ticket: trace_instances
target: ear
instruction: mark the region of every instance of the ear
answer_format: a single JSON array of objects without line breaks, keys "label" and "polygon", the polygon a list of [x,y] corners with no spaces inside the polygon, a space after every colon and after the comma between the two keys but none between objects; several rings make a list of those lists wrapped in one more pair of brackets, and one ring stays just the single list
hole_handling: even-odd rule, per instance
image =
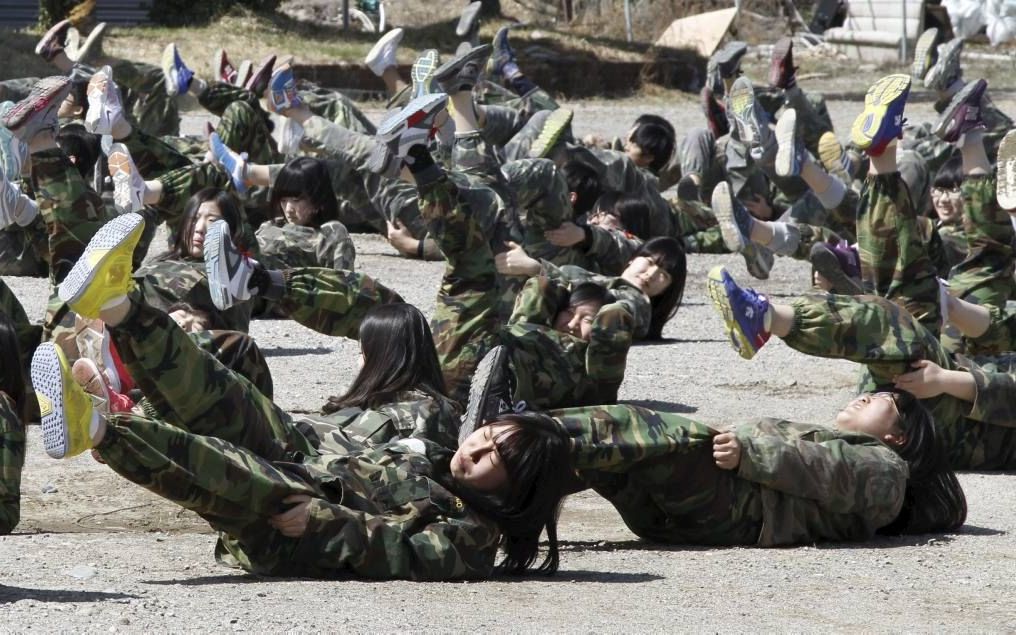
[{"label": "ear", "polygon": [[906,443],[907,438],[904,432],[897,431],[887,433],[882,439],[882,441],[891,447],[900,447]]},{"label": "ear", "polygon": [[577,201],[578,197],[576,192],[569,192],[569,199],[570,203],[574,206]]}]

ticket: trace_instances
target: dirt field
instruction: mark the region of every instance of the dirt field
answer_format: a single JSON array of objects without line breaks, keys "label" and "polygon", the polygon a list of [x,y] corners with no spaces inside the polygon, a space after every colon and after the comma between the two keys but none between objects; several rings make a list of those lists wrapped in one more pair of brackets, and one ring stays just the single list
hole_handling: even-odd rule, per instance
[{"label": "dirt field", "polygon": [[[261,580],[213,563],[214,537],[199,519],[122,480],[85,455],[69,461],[50,461],[42,451],[38,429],[32,429],[24,478],[22,523],[16,535],[0,538],[0,605],[5,620],[0,630],[175,631],[273,630],[456,631],[468,628],[507,631],[872,631],[1010,631],[1016,628],[1016,476],[996,474],[962,474],[970,506],[968,523],[958,534],[918,536],[859,545],[821,545],[782,550],[670,548],[642,544],[627,530],[609,505],[589,493],[569,500],[561,520],[562,568],[555,578],[503,579],[471,584],[416,584],[396,582]],[[634,347],[620,398],[716,423],[735,422],[762,414],[807,421],[828,421],[850,397],[856,369],[851,363],[806,358],[774,340],[754,361],[744,362],[729,348],[702,288],[705,272],[716,263],[728,264],[739,279],[748,279],[739,256],[692,256],[684,306],[665,331],[666,343]],[[281,407],[312,411],[349,381],[356,367],[356,344],[315,334],[291,322],[259,321],[251,328],[269,359]],[[442,264],[402,260],[377,236],[357,236],[357,269],[375,276],[430,313]],[[681,130],[700,123],[693,103],[650,102],[576,103],[576,133],[620,134],[643,107],[663,113]],[[802,263],[782,259],[760,288],[779,300],[805,289],[808,270]],[[47,284],[40,279],[8,278],[30,315],[41,316]],[[845,133],[858,105],[836,102],[829,105],[841,135]],[[913,121],[928,117],[929,107],[919,103],[907,111]],[[996,99],[1000,107],[1014,113],[1016,103]],[[185,124],[196,131],[202,120],[192,117]]]}]

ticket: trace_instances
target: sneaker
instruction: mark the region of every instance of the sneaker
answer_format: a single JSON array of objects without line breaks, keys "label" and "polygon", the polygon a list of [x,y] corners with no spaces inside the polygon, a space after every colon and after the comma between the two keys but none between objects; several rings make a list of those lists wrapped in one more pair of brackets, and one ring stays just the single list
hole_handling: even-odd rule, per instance
[{"label": "sneaker", "polygon": [[742,76],[737,79],[732,86],[728,98],[727,110],[732,114],[740,141],[752,149],[753,157],[760,147],[763,151],[770,145],[771,133],[768,126],[768,117],[756,100],[754,88],[750,80]]},{"label": "sneaker", "polygon": [[560,108],[553,111],[547,116],[537,137],[532,144],[529,154],[530,158],[548,158],[555,147],[569,129],[574,115],[573,110]]},{"label": "sneaker", "polygon": [[130,413],[135,403],[126,395],[114,391],[107,381],[106,377],[94,362],[86,357],[82,357],[75,361],[71,368],[71,374],[73,379],[82,389],[86,393],[102,401],[99,410],[106,414],[115,413]]},{"label": "sneaker", "polygon": [[738,76],[740,69],[740,64],[747,52],[748,48],[746,43],[741,41],[730,41],[722,49],[714,54],[715,65],[720,77],[724,79],[730,79]]},{"label": "sneaker", "polygon": [[[19,180],[24,166],[29,156],[28,146],[5,127],[0,124],[0,174],[13,183]],[[0,122],[14,108],[14,103],[10,101],[5,101],[0,104]]]},{"label": "sneaker", "polygon": [[133,383],[124,369],[118,355],[114,352],[115,348],[110,333],[101,319],[90,319],[76,314],[74,324],[74,342],[81,356],[91,360],[104,376],[105,382],[111,389],[117,392],[126,392],[131,388]]},{"label": "sneaker", "polygon": [[211,225],[206,233],[204,247],[204,259],[209,289],[213,303],[221,310],[225,310],[242,301],[250,299],[253,295],[248,287],[254,268],[254,261],[235,247],[232,240],[228,223],[224,220],[218,220]]},{"label": "sneaker", "polygon": [[478,0],[468,4],[462,13],[456,27],[456,36],[460,38],[472,39],[479,26],[479,16],[482,6],[482,2]]},{"label": "sneaker", "polygon": [[242,87],[246,85],[252,74],[253,70],[253,63],[248,59],[243,60],[238,68],[233,84],[238,87]]},{"label": "sneaker", "polygon": [[701,103],[708,126],[713,135],[717,139],[729,133],[729,121],[726,114],[726,110],[721,101],[715,98],[715,94],[713,88],[707,84],[702,89],[700,94]]},{"label": "sneaker", "polygon": [[676,192],[679,200],[687,202],[701,202],[701,197],[700,186],[692,176],[691,174],[683,174],[677,185]]},{"label": "sneaker", "polygon": [[98,57],[98,52],[101,51],[101,42],[107,28],[107,23],[101,21],[91,30],[86,38],[82,42],[80,34],[77,30],[72,28],[69,32],[69,37],[66,45],[65,52],[67,56],[72,62],[79,63],[87,63],[91,57]]},{"label": "sneaker", "polygon": [[855,167],[849,153],[845,152],[833,131],[827,131],[820,136],[817,148],[820,162],[828,173],[838,176],[845,184],[852,181]]},{"label": "sneaker", "polygon": [[144,179],[140,174],[126,146],[121,143],[113,143],[108,154],[108,167],[114,188],[114,203],[117,210],[122,214],[141,211],[144,206],[143,200],[145,189]]},{"label": "sneaker", "polygon": [[102,308],[119,303],[135,285],[132,276],[132,261],[135,248],[144,230],[145,221],[140,214],[128,213],[117,217],[102,226],[89,242],[85,250],[59,287],[59,297],[75,312],[87,318],[99,318]]},{"label": "sneaker", "polygon": [[863,289],[860,283],[860,275],[859,260],[856,252],[844,240],[834,246],[824,242],[815,243],[810,250],[809,260],[815,271],[821,274],[832,286],[831,293],[843,295],[859,295],[863,293]]},{"label": "sneaker", "polygon": [[0,229],[4,229],[14,224],[21,226],[28,226],[38,215],[38,207],[36,202],[21,192],[20,188],[0,173]]},{"label": "sneaker", "polygon": [[390,153],[389,162],[398,159],[401,163],[412,146],[420,144],[426,145],[436,133],[435,120],[439,114],[445,110],[448,98],[445,93],[433,93],[413,100],[402,109],[386,118],[378,128],[376,138]]},{"label": "sneaker", "polygon": [[918,39],[915,45],[911,74],[912,79],[916,81],[922,81],[927,74],[929,69],[933,66],[937,58],[936,53],[936,45],[939,34],[938,28],[932,27],[925,30]]},{"label": "sneaker", "polygon": [[273,72],[267,86],[267,103],[270,111],[277,112],[300,106],[303,102],[298,93],[295,78],[291,66],[284,65]]},{"label": "sneaker", "polygon": [[472,376],[466,411],[462,418],[459,434],[459,443],[463,441],[477,428],[495,419],[503,413],[512,411],[515,388],[515,381],[509,365],[510,355],[508,347],[501,345],[494,347],[483,357]]},{"label": "sneaker", "polygon": [[396,27],[381,37],[368,53],[364,60],[366,65],[376,76],[381,77],[384,71],[388,68],[397,66],[397,59],[396,57],[397,49],[404,36],[404,30]]},{"label": "sneaker", "polygon": [[729,250],[734,253],[741,253],[747,246],[752,244],[751,237],[751,229],[754,221],[747,209],[736,198],[732,197],[729,184],[725,181],[717,184],[713,191],[711,203],[715,215],[720,228],[724,243]]},{"label": "sneaker", "polygon": [[733,347],[744,359],[751,359],[768,341],[770,334],[765,328],[765,318],[770,306],[768,299],[751,289],[739,287],[723,266],[717,266],[710,270],[707,281],[708,292],[714,306],[720,313],[725,323],[725,327]]},{"label": "sneaker", "polygon": [[905,120],[903,115],[911,83],[910,76],[902,74],[893,74],[877,80],[869,89],[866,95],[864,111],[855,119],[851,131],[851,140],[861,150],[878,157],[892,141],[902,137],[902,131]]},{"label": "sneaker", "polygon": [[237,70],[230,61],[224,48],[217,48],[213,55],[211,64],[212,72],[212,76],[215,80],[230,84],[234,84],[237,76]]},{"label": "sneaker", "polygon": [[47,61],[51,61],[56,55],[65,50],[65,45],[67,38],[67,34],[72,25],[71,21],[66,19],[57,23],[46,32],[37,44],[35,48],[35,53]]},{"label": "sneaker", "polygon": [[1016,210],[1016,129],[1007,132],[999,147],[996,167],[997,175],[997,200],[1000,207],[1006,210]]},{"label": "sneaker", "polygon": [[976,130],[984,130],[985,126],[982,115],[981,101],[987,86],[986,80],[980,78],[976,81],[969,82],[959,91],[955,94],[950,102],[940,115],[933,129],[934,134],[948,143],[956,143],[965,132]]},{"label": "sneaker", "polygon": [[56,132],[58,125],[58,110],[69,91],[71,83],[69,78],[64,76],[51,76],[39,80],[32,88],[28,96],[14,105],[3,118],[0,123],[22,141],[28,143],[39,131],[48,130]]},{"label": "sneaker", "polygon": [[929,69],[924,77],[924,84],[927,89],[943,92],[947,91],[953,82],[961,77],[960,59],[964,40],[960,38],[956,38],[938,46],[937,53],[938,60]]},{"label": "sneaker", "polygon": [[487,44],[474,47],[466,54],[459,56],[443,65],[434,72],[433,79],[440,86],[442,91],[447,94],[472,90],[478,80],[486,61],[490,57],[492,46]]},{"label": "sneaker", "polygon": [[116,124],[123,119],[122,107],[119,92],[112,77],[112,71],[109,66],[105,66],[95,73],[89,81],[87,90],[88,104],[84,125],[89,132],[100,135],[111,135]]},{"label": "sneaker", "polygon": [[785,110],[778,120],[776,127],[776,136],[778,148],[775,159],[775,171],[778,176],[799,176],[804,157],[804,149],[797,135],[796,120],[796,109],[790,108]]},{"label": "sneaker", "polygon": [[245,194],[248,190],[246,178],[247,157],[246,153],[237,153],[227,146],[216,132],[212,132],[209,136],[209,144],[212,155],[212,162],[221,167],[229,176],[234,188],[239,194]]},{"label": "sneaker", "polygon": [[492,81],[502,83],[512,80],[520,74],[517,63],[517,57],[508,39],[510,26],[503,26],[496,33],[492,41],[492,50],[486,66],[486,73]]},{"label": "sneaker", "polygon": [[48,342],[39,345],[33,356],[31,366],[31,378],[39,404],[44,447],[48,455],[54,458],[72,457],[94,446],[92,441],[100,425],[99,413],[93,408],[92,400],[73,379],[70,366],[62,350],[54,344]]},{"label": "sneaker", "polygon": [[745,262],[746,269],[751,276],[760,280],[765,280],[769,278],[771,270],[775,261],[775,256],[772,250],[764,246],[751,242],[742,249],[741,254]]},{"label": "sneaker", "polygon": [[272,54],[265,57],[257,67],[252,72],[250,76],[244,85],[244,88],[257,96],[261,96],[267,88],[272,75],[273,70],[276,59],[276,55]]},{"label": "sneaker", "polygon": [[783,37],[774,45],[770,62],[769,83],[772,87],[786,90],[793,87],[796,83],[796,68],[793,63],[793,40],[789,37]]},{"label": "sneaker", "polygon": [[165,82],[166,91],[169,96],[175,96],[187,93],[194,75],[193,71],[187,67],[180,55],[175,43],[170,43],[164,49],[161,60],[161,65]]},{"label": "sneaker", "polygon": [[417,98],[432,92],[432,81],[434,74],[440,63],[440,59],[438,51],[434,49],[428,49],[421,54],[414,63],[410,72],[412,87],[411,98]]}]

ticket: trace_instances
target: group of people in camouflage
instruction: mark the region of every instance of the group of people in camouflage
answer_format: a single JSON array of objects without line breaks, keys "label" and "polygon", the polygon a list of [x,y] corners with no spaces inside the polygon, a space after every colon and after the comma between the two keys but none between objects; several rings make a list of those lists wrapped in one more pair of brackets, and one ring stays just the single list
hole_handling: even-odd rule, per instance
[{"label": "group of people in camouflage", "polygon": [[[1011,469],[1016,459],[1014,380],[1007,351],[1016,350],[1016,315],[1005,307],[1012,292],[1016,153],[1011,121],[991,105],[984,80],[964,82],[959,63],[962,40],[939,44],[934,28],[921,37],[911,75],[888,75],[873,84],[845,145],[837,138],[823,99],[798,87],[790,38],[775,44],[767,88],[756,88],[739,68],[748,47],[732,41],[712,57],[701,101],[707,124],[679,138],[666,118],[643,114],[622,140],[575,139],[572,115],[523,73],[503,27],[489,44],[464,43],[449,62],[425,50],[404,82],[395,63],[401,28],[384,34],[365,61],[389,91],[391,113],[376,127],[347,97],[296,79],[288,59],[235,65],[219,50],[207,80],[194,73],[174,44],[167,45],[160,68],[100,55],[102,25],[85,40],[66,20],[49,30],[36,50],[65,74],[0,83],[0,273],[50,276],[53,290],[42,325],[32,323],[14,294],[0,283],[0,531],[17,526],[26,424],[39,421],[47,454],[66,458],[87,451],[119,475],[201,515],[218,533],[217,559],[261,574],[446,580],[558,568],[557,515],[564,496],[590,488],[613,505],[629,528],[644,540],[679,544],[772,546],[957,529],[968,509],[954,470]],[[860,393],[837,416],[833,427],[765,418],[724,429],[617,401],[629,350],[635,340],[659,339],[683,300],[688,252],[741,252],[752,275],[765,280],[778,255],[811,260],[815,290],[785,305],[738,285],[722,266],[709,272],[708,290],[737,352],[751,359],[773,334],[806,354],[855,360],[862,365]],[[363,364],[349,388],[312,416],[284,412],[275,402],[267,361],[247,331],[252,317],[288,318],[321,333],[358,340]],[[432,319],[375,280],[356,271],[351,231],[379,231],[403,256],[446,262]],[[940,93],[937,123],[905,127],[903,113],[914,78]],[[219,119],[206,140],[179,136],[178,98],[188,93]],[[160,256],[148,257],[160,223],[169,227],[169,243]]]}]

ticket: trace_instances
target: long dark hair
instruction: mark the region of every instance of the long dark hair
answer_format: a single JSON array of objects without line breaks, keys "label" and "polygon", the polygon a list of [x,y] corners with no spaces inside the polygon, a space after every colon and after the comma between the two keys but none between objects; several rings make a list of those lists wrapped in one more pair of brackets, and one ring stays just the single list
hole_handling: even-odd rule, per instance
[{"label": "long dark hair", "polygon": [[284,198],[307,197],[318,211],[309,226],[320,227],[323,223],[338,219],[338,203],[332,186],[329,172],[324,161],[310,157],[298,157],[288,162],[282,167],[275,180],[271,190],[270,207],[273,218],[283,217],[282,202]]},{"label": "long dark hair", "polygon": [[215,187],[207,187],[197,192],[188,199],[180,225],[173,239],[170,250],[163,258],[175,258],[190,259],[190,244],[196,220],[197,212],[201,205],[210,201],[216,203],[223,219],[228,223],[231,231],[231,237],[237,246],[242,249],[247,248],[242,237],[242,229],[246,221],[245,217],[233,195],[223,189]]},{"label": "long dark hair", "polygon": [[19,341],[16,327],[7,315],[0,313],[0,392],[6,394],[13,402],[14,409],[23,420],[27,412],[26,407],[27,393],[22,361],[19,351]]},{"label": "long dark hair", "polygon": [[685,253],[679,241],[671,237],[656,237],[646,242],[635,252],[633,259],[643,256],[655,261],[658,266],[666,270],[671,277],[671,284],[663,293],[651,299],[652,315],[647,340],[661,340],[663,327],[676,313],[681,304],[686,281],[687,266]]},{"label": "long dark hair", "polygon": [[947,452],[936,431],[933,416],[921,402],[908,393],[894,390],[897,407],[901,415],[899,425],[903,432],[904,442],[898,446],[890,446],[909,466],[909,476],[900,513],[892,523],[879,529],[879,533],[895,535],[923,533],[954,530],[964,523],[967,513],[967,505],[964,493],[956,476],[949,464]]},{"label": "long dark hair", "polygon": [[370,409],[395,401],[398,393],[410,390],[418,390],[435,398],[447,398],[447,392],[428,321],[419,309],[408,303],[394,303],[377,306],[368,311],[359,328],[359,339],[363,356],[363,366],[347,392],[340,397],[331,397],[321,410],[327,415],[347,407]]},{"label": "long dark hair", "polygon": [[509,485],[503,492],[495,493],[480,492],[461,486],[447,476],[444,484],[474,510],[495,522],[501,531],[500,545],[505,555],[498,568],[504,573],[523,574],[535,564],[539,551],[539,540],[543,531],[547,531],[548,553],[537,571],[550,575],[558,569],[559,554],[556,530],[557,515],[571,478],[570,439],[563,427],[543,413],[527,412],[504,415],[484,425],[508,424],[513,428],[495,435],[493,441],[509,477]]},{"label": "long dark hair", "polygon": [[616,191],[611,191],[603,194],[598,198],[591,213],[601,213],[613,215],[618,218],[624,230],[644,240],[650,236],[649,226],[650,208],[644,199],[627,195]]}]

